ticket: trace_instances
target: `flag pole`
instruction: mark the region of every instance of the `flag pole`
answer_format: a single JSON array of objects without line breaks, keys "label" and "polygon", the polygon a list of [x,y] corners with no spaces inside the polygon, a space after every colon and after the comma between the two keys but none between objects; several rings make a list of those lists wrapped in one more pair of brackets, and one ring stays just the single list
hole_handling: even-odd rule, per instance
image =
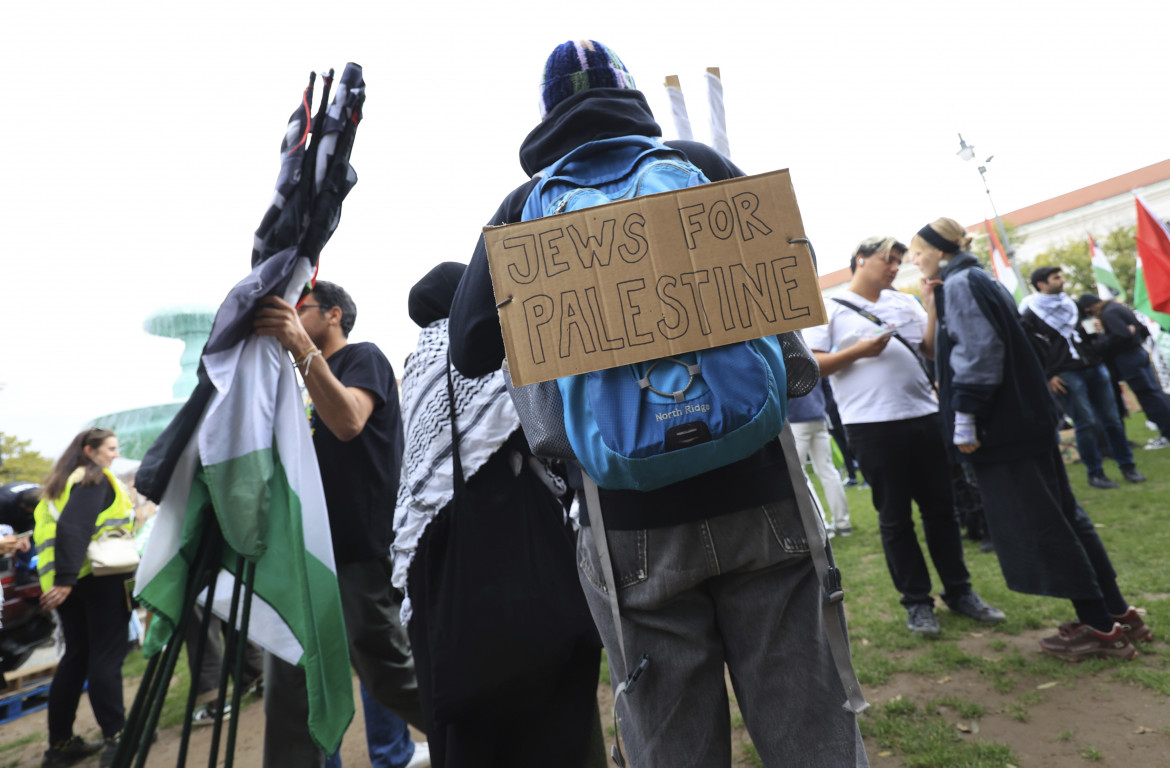
[{"label": "flag pole", "polygon": [[237,682],[243,680],[248,641],[248,629],[250,621],[250,611],[254,589],[255,571],[255,564],[241,557],[242,564],[244,593],[240,625],[236,633],[236,647],[235,669],[233,673],[233,693],[231,706],[233,715],[229,727],[225,751],[224,768],[233,768],[237,729],[240,718],[236,715],[239,711],[243,693],[243,685]]},{"label": "flag pole", "polygon": [[[190,684],[182,731],[179,751],[176,763],[177,768],[185,768],[190,739],[192,724],[192,717],[198,692],[194,679]],[[212,616],[210,608],[210,599],[205,606],[201,624],[200,635],[195,647],[192,669],[201,670],[203,663]],[[208,588],[208,595],[214,595],[218,578],[219,569],[212,569],[211,579]],[[192,649],[188,645],[188,656],[192,654]]]},{"label": "flag pole", "polygon": [[693,141],[693,135],[684,95],[677,75],[671,75],[666,77],[664,85],[671,108],[672,119],[679,139]]},{"label": "flag pole", "polygon": [[[995,206],[986,177],[987,165],[993,159],[993,155],[987,157],[977,168],[987,195],[989,204],[992,210],[1006,258],[1011,267],[1018,272],[1015,257],[1015,249],[1008,236],[1002,220]],[[975,158],[974,146],[967,143],[959,132],[960,148],[956,154],[965,161]]]},{"label": "flag pole", "polygon": [[725,157],[730,157],[730,152],[727,131],[722,82],[719,67],[708,67],[706,72],[712,141],[713,148]]}]

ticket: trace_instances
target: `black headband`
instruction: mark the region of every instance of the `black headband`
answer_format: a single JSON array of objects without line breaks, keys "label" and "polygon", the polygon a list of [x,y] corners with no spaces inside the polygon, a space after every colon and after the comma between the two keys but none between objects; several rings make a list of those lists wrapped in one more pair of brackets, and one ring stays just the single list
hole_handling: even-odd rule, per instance
[{"label": "black headband", "polygon": [[933,229],[930,225],[926,225],[917,232],[917,235],[931,245],[943,252],[949,254],[958,252],[961,249],[959,245],[946,239]]}]

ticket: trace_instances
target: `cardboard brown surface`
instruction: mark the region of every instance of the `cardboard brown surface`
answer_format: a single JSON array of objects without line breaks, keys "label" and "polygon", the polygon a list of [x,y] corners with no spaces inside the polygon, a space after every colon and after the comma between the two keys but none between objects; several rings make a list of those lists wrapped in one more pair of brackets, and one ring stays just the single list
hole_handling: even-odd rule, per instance
[{"label": "cardboard brown surface", "polygon": [[803,223],[787,169],[623,201],[521,223],[483,229],[511,375],[516,386],[752,339],[825,323],[825,311],[809,246],[788,241],[804,237]]}]

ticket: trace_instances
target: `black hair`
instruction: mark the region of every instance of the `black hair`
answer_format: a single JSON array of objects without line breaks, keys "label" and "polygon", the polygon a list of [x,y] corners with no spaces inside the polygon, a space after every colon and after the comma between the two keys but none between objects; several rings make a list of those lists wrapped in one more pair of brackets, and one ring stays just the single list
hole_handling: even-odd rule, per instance
[{"label": "black hair", "polygon": [[342,312],[340,327],[344,336],[348,338],[356,320],[356,306],[351,296],[342,288],[336,284],[328,281],[318,280],[313,287],[312,293],[322,312],[334,307],[340,308]]},{"label": "black hair", "polygon": [[1029,277],[1030,282],[1034,289],[1038,289],[1040,283],[1046,283],[1052,275],[1062,271],[1061,266],[1042,266],[1037,268],[1032,271]]}]

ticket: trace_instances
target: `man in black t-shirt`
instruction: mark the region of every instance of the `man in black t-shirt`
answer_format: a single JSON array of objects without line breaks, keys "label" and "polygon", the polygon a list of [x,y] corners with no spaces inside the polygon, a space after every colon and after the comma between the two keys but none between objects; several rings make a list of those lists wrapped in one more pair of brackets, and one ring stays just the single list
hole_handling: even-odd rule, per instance
[{"label": "man in black t-shirt", "polygon": [[[376,745],[390,754],[394,768],[429,764],[424,745],[413,745],[405,723],[424,729],[410,644],[399,618],[401,598],[390,582],[389,548],[393,538],[392,522],[404,444],[396,379],[387,357],[373,344],[347,342],[356,317],[356,308],[350,295],[335,284],[319,280],[310,294],[295,308],[277,297],[265,298],[257,311],[254,326],[259,335],[275,336],[293,356],[310,396],[309,417],[325,495],[351,661],[364,688],[383,709],[375,713],[367,706],[366,721],[378,718],[378,734],[392,734],[391,744]],[[326,757],[309,741],[303,671],[268,654],[266,661],[264,766],[321,768]],[[376,731],[368,725],[367,736]]]}]

